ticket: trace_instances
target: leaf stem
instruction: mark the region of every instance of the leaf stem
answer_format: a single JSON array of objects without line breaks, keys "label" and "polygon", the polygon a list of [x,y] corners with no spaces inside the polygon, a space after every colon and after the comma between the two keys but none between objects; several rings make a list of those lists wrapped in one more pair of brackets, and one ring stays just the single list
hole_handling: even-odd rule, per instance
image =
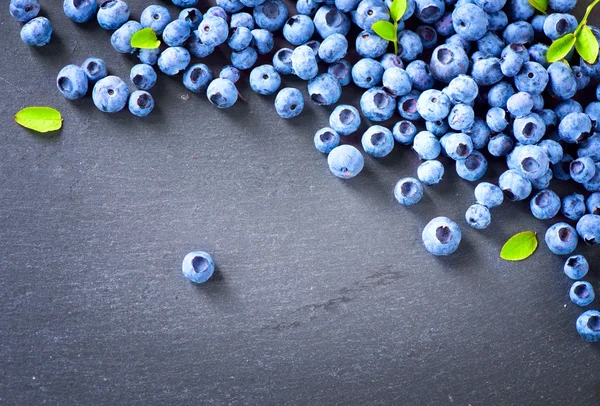
[{"label": "leaf stem", "polygon": [[[398,31],[398,25],[397,21],[394,21],[394,38],[395,38],[393,42],[394,46],[395,54],[397,57],[398,53],[398,34],[397,29]],[[600,0],[596,0],[596,1],[600,1]]]}]

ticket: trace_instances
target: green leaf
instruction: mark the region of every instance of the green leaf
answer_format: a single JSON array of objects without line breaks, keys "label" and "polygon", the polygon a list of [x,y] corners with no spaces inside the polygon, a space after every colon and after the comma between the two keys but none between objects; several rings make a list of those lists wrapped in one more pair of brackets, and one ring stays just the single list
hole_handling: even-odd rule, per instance
[{"label": "green leaf", "polygon": [[393,0],[393,1],[390,8],[390,15],[393,21],[398,22],[399,22],[405,13],[407,6],[407,0]]},{"label": "green leaf", "polygon": [[546,11],[548,7],[548,0],[528,0],[529,4],[537,10],[546,15]]},{"label": "green leaf", "polygon": [[570,33],[556,40],[552,43],[548,49],[546,56],[548,62],[555,62],[563,58],[567,55],[574,45],[576,40],[574,34]]},{"label": "green leaf", "polygon": [[136,32],[132,37],[130,43],[133,48],[148,49],[156,49],[161,45],[161,41],[157,39],[156,34],[152,28],[145,28]]},{"label": "green leaf", "polygon": [[50,107],[27,107],[18,112],[15,116],[15,121],[22,126],[37,132],[44,133],[59,130],[62,126],[62,118],[60,112]]},{"label": "green leaf", "polygon": [[393,42],[397,41],[396,34],[396,30],[393,24],[388,21],[377,21],[372,25],[372,29],[382,38]]},{"label": "green leaf", "polygon": [[508,261],[518,261],[526,259],[534,253],[538,245],[538,243],[535,232],[528,231],[517,234],[509,239],[502,248],[500,255],[501,258]]},{"label": "green leaf", "polygon": [[576,38],[575,46],[578,53],[587,63],[591,64],[595,63],[598,57],[599,49],[599,44],[597,39],[591,30],[588,26],[584,26],[578,34]]}]

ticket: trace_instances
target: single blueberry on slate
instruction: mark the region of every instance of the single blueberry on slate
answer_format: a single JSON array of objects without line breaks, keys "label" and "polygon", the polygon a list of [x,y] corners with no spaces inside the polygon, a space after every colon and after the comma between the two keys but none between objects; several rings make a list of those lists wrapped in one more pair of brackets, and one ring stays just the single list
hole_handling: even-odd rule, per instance
[{"label": "single blueberry on slate", "polygon": [[23,42],[28,45],[33,46],[41,47],[46,45],[50,42],[53,30],[50,21],[44,17],[37,17],[27,22],[22,28],[20,35]]},{"label": "single blueberry on slate", "polygon": [[40,8],[40,4],[39,0],[11,0],[9,6],[10,13],[13,18],[20,22],[24,23],[34,18],[39,14]]},{"label": "single blueberry on slate", "polygon": [[416,179],[411,177],[407,177],[399,180],[396,184],[394,188],[394,195],[397,201],[404,206],[410,206],[415,204],[419,202],[423,195],[423,188],[420,182]]},{"label": "single blueberry on slate", "polygon": [[87,77],[90,82],[94,83],[108,75],[108,69],[105,61],[99,58],[87,58],[81,66]]},{"label": "single blueberry on slate", "polygon": [[559,211],[561,207],[561,201],[557,194],[550,190],[541,190],[531,199],[530,204],[530,208],[533,216],[539,219],[550,219],[556,216]]},{"label": "single blueberry on slate", "polygon": [[436,217],[427,224],[422,232],[422,239],[426,249],[432,254],[438,256],[449,255],[455,252],[459,246],[462,236],[461,230],[458,225],[447,217]]},{"label": "single blueberry on slate", "polygon": [[591,245],[600,244],[600,215],[590,214],[586,214],[578,220],[576,227],[579,236],[583,239],[586,244]]},{"label": "single blueberry on slate", "polygon": [[123,109],[126,105],[129,98],[129,91],[125,82],[118,77],[114,76],[108,76],[99,80],[94,86],[92,93],[92,98],[94,103],[99,110],[108,113],[115,113]]},{"label": "single blueberry on slate", "polygon": [[209,85],[207,89],[207,98],[212,104],[221,109],[228,108],[232,106],[237,101],[238,95],[237,89],[233,83],[227,79],[215,78]]},{"label": "single blueberry on slate", "polygon": [[574,251],[577,246],[578,240],[578,236],[577,232],[573,227],[566,223],[560,222],[562,223],[557,223],[548,228],[545,235],[545,241],[550,251],[558,255],[567,255]]},{"label": "single blueberry on slate", "polygon": [[214,261],[208,253],[201,251],[196,251],[188,254],[184,257],[182,264],[182,272],[186,278],[195,283],[205,283],[214,273],[215,268]]},{"label": "single blueberry on slate", "polygon": [[350,145],[341,145],[336,147],[329,153],[328,160],[328,165],[331,172],[336,176],[343,179],[349,179],[359,174],[364,166],[364,158],[358,149]]},{"label": "single blueberry on slate", "polygon": [[570,279],[574,280],[578,280],[584,277],[588,273],[589,269],[589,264],[586,258],[582,255],[573,255],[566,260],[563,268],[564,272]]},{"label": "single blueberry on slate", "polygon": [[361,123],[361,119],[358,110],[354,107],[349,105],[341,104],[336,107],[332,112],[329,119],[330,127],[336,131],[340,136],[347,136],[357,131]]},{"label": "single blueberry on slate", "polygon": [[74,100],[84,97],[88,90],[88,78],[84,70],[75,65],[66,65],[59,73],[56,81],[58,89],[65,98],[69,100]]},{"label": "single blueberry on slate", "polygon": [[594,290],[592,286],[589,282],[583,281],[575,281],[572,285],[569,291],[569,296],[572,302],[577,305],[583,307],[587,306],[593,302],[595,298]]},{"label": "single blueberry on slate", "polygon": [[468,224],[473,228],[478,229],[484,229],[488,227],[491,222],[491,214],[488,208],[481,204],[475,204],[470,206],[467,210],[465,214],[465,219]]},{"label": "single blueberry on slate", "polygon": [[213,75],[210,69],[207,65],[203,64],[194,64],[189,67],[184,73],[183,78],[183,83],[185,87],[193,92],[199,93],[200,92],[206,92],[208,85],[213,81]]},{"label": "single blueberry on slate", "polygon": [[144,117],[151,113],[154,107],[154,100],[150,93],[142,90],[138,90],[131,93],[129,100],[128,106],[131,113],[136,116],[140,117]]},{"label": "single blueberry on slate", "polygon": [[442,180],[444,173],[444,167],[442,163],[436,160],[428,160],[419,165],[417,169],[417,175],[420,181],[424,184],[429,186],[437,184]]},{"label": "single blueberry on slate", "polygon": [[368,128],[362,136],[361,141],[363,149],[367,154],[376,158],[380,158],[388,155],[392,151],[394,144],[394,139],[390,130],[385,127],[377,125],[375,125]]},{"label": "single blueberry on slate", "polygon": [[281,118],[289,119],[298,116],[303,111],[304,105],[304,98],[302,94],[298,89],[292,88],[283,88],[276,96],[274,103],[276,111]]},{"label": "single blueberry on slate", "polygon": [[316,148],[319,152],[328,154],[335,148],[339,145],[340,141],[340,137],[338,133],[330,128],[326,127],[319,130],[315,133],[314,139],[314,143]]},{"label": "single blueberry on slate", "polygon": [[596,342],[600,341],[600,312],[593,310],[588,310],[579,316],[576,322],[576,328],[581,337],[585,340],[589,342]]}]

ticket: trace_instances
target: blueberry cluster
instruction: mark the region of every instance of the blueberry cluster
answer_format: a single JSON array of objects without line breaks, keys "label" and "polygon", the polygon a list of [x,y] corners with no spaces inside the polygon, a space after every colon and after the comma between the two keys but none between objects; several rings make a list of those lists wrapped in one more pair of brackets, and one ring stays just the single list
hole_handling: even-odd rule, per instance
[{"label": "blueberry cluster", "polygon": [[[305,103],[302,91],[281,85],[283,76],[292,75],[306,81],[309,98],[316,105],[333,106],[328,125],[314,133],[314,146],[325,155],[332,174],[345,180],[359,175],[365,163],[362,152],[347,141],[368,122],[360,140],[363,152],[375,158],[386,157],[397,144],[410,146],[422,161],[415,177],[400,178],[393,191],[397,201],[406,207],[418,203],[424,195],[424,187],[438,184],[445,174],[444,162],[452,162],[459,177],[471,182],[480,182],[488,169],[488,159],[504,159],[508,168],[495,183],[481,182],[475,188],[475,203],[466,210],[465,220],[473,228],[484,229],[491,223],[491,209],[507,201],[529,200],[532,214],[539,219],[550,220],[561,213],[567,221],[554,223],[545,233],[545,243],[554,254],[570,255],[582,239],[588,245],[600,244],[600,86],[590,92],[600,78],[600,60],[589,64],[572,51],[561,61],[550,63],[546,57],[550,43],[574,32],[579,22],[571,13],[577,0],[549,0],[549,14],[537,14],[527,0],[406,0],[406,9],[397,24],[397,54],[388,53],[391,43],[375,34],[373,23],[390,20],[391,0],[297,0],[295,15],[289,16],[287,7],[280,0],[219,0],[202,14],[196,7],[198,0],[171,0],[183,9],[175,19],[164,6],[150,5],[142,12],[140,21],[130,20],[130,10],[124,0],[105,0],[98,6],[95,0],[63,0],[65,15],[79,24],[96,17],[101,28],[114,31],[110,42],[119,53],[136,53],[142,63],[131,68],[130,80],[139,90],[130,94],[126,82],[108,74],[105,62],[91,57],[80,66],[68,65],[57,76],[57,87],[68,100],[82,98],[93,85],[92,100],[104,112],[120,112],[127,104],[134,115],[145,116],[151,112],[155,102],[148,92],[158,80],[154,65],[165,75],[181,75],[184,86],[194,92],[205,92],[209,101],[218,108],[230,108],[240,96],[235,85],[247,69],[250,86],[258,95],[274,95],[275,111],[286,120],[302,114]],[[26,44],[41,46],[49,42],[52,30],[49,20],[38,16],[40,0],[10,0],[11,16],[25,23],[20,34]],[[425,248],[435,256],[455,253],[462,239],[459,225],[445,217],[436,217],[421,232]],[[184,261],[184,274],[197,283],[207,280],[215,266],[207,253],[191,253]],[[577,320],[577,329],[587,339],[600,341],[600,312],[588,311]],[[130,45],[134,33],[151,27],[167,47],[162,49],[135,49]],[[192,58],[203,59],[225,45],[231,62],[215,77],[208,65],[192,62]],[[591,284],[577,281],[569,294],[578,305],[587,305],[595,298]],[[578,183],[589,195],[574,193],[560,198],[549,186],[554,179]],[[364,90],[357,107],[339,103],[343,88],[351,83]],[[583,256],[568,258],[565,273],[578,280],[588,271]],[[278,31],[291,47],[273,48]],[[586,90],[598,99],[582,105]],[[600,40],[600,30],[590,26],[591,33]],[[255,66],[261,57],[272,63]]]}]

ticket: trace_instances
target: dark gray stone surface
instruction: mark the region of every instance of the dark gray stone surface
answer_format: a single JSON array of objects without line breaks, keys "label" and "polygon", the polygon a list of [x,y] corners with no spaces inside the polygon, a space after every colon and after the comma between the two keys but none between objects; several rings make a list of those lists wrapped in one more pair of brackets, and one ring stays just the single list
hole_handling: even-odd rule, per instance
[{"label": "dark gray stone surface", "polygon": [[[506,204],[493,212],[493,225],[483,233],[467,228],[462,216],[472,201],[473,185],[459,179],[450,165],[443,184],[427,190],[423,203],[408,210],[393,200],[392,187],[400,177],[414,175],[418,162],[411,150],[399,147],[385,160],[368,159],[363,175],[347,183],[330,176],[324,157],[314,150],[311,134],[325,124],[330,110],[309,105],[302,118],[287,122],[276,117],[270,97],[256,97],[246,86],[242,89],[248,100],[225,112],[212,108],[202,95],[189,95],[177,79],[161,76],[156,90],[157,108],[152,116],[141,121],[124,112],[111,116],[96,111],[89,97],[73,103],[60,98],[53,81],[61,66],[93,56],[106,58],[112,72],[125,78],[136,59],[114,53],[107,33],[92,24],[80,27],[67,20],[57,0],[43,11],[52,19],[56,34],[48,48],[30,49],[19,41],[19,24],[9,18],[6,5],[0,9],[3,50],[0,60],[0,120],[3,136],[0,157],[0,404],[11,405],[164,405],[168,404],[341,405],[592,405],[600,403],[600,348],[581,341],[573,325],[581,310],[568,301],[569,280],[561,273],[563,259],[549,253],[543,243],[530,260],[520,263],[503,262],[497,257],[502,243],[517,231],[534,230],[542,234],[550,223],[532,219],[526,203]],[[436,215],[446,215],[460,222],[465,239],[457,255],[443,259],[428,256],[419,240],[422,227]],[[17,126],[11,118],[22,106],[50,104],[64,113],[64,129],[55,137],[38,137]],[[218,265],[217,276],[204,286],[193,286],[181,276],[180,261],[189,250],[210,251]],[[599,250],[581,247],[593,266],[591,282],[598,285]],[[488,179],[495,179],[505,165],[495,160]],[[138,17],[146,1],[131,1],[133,16]],[[346,90],[345,99],[357,105],[357,90]]]}]

